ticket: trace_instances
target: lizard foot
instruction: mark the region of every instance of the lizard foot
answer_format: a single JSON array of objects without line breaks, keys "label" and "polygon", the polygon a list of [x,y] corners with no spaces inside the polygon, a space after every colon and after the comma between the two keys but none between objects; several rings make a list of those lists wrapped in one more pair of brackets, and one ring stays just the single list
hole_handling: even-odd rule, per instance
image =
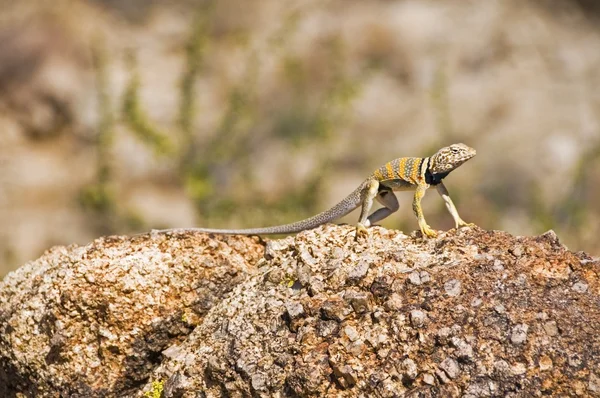
[{"label": "lizard foot", "polygon": [[358,223],[356,226],[356,232],[355,239],[356,241],[359,237],[360,236],[366,236],[368,235],[368,231],[366,227],[362,223]]},{"label": "lizard foot", "polygon": [[464,227],[473,227],[477,225],[473,223],[469,223],[462,221],[463,222],[459,222],[456,226],[456,230],[457,229]]},{"label": "lizard foot", "polygon": [[436,232],[429,227],[428,225],[424,225],[422,228],[421,226],[421,230],[423,237],[433,238],[437,237],[437,232]]}]

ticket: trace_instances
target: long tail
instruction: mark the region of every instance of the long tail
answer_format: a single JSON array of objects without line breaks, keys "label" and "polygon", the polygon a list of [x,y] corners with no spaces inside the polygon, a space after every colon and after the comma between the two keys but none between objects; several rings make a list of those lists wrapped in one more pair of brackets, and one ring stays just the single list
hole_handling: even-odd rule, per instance
[{"label": "long tail", "polygon": [[361,203],[362,190],[364,189],[365,183],[363,183],[344,199],[330,209],[309,218],[289,224],[260,228],[238,229],[221,229],[199,228],[194,227],[188,228],[181,228],[158,230],[152,230],[156,233],[173,232],[200,232],[233,235],[257,235],[280,234],[290,234],[314,228],[323,224],[333,221],[346,215],[358,207]]}]

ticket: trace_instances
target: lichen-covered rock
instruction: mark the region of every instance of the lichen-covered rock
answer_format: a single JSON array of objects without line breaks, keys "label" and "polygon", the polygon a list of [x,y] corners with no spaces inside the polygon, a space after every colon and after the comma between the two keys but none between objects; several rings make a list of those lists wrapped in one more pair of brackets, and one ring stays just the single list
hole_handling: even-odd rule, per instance
[{"label": "lichen-covered rock", "polygon": [[254,263],[262,257],[263,249],[256,239],[228,237],[210,238],[205,234],[185,235],[146,235],[132,238],[110,237],[99,239],[86,246],[56,247],[43,256],[8,275],[0,285],[0,396],[5,397],[20,391],[29,396],[117,396],[136,391],[163,358],[162,352],[189,334],[211,307],[220,302],[221,297],[255,270]]},{"label": "lichen-covered rock", "polygon": [[[81,380],[93,381],[89,395],[189,397],[302,396],[327,397],[452,397],[595,396],[600,395],[600,261],[564,248],[552,232],[536,237],[515,237],[505,233],[485,231],[475,227],[441,233],[437,239],[425,239],[377,227],[369,228],[369,237],[355,240],[353,227],[328,225],[284,239],[267,242],[264,260],[257,261],[262,248],[255,240],[240,238],[210,238],[202,234],[117,239],[119,251],[101,241],[85,248],[55,250],[7,279],[0,288],[0,323],[3,328],[0,340],[0,377],[21,382],[11,384],[12,391],[33,392],[22,382],[30,380],[64,395],[80,391]],[[134,254],[139,262],[154,264],[127,284],[109,276],[129,263]],[[186,295],[198,291],[198,284],[213,287],[214,295],[200,299],[211,301],[194,312],[195,322],[180,322],[186,309],[199,307]],[[61,295],[70,299],[53,306],[35,304],[48,302],[46,286],[63,283]],[[170,285],[169,304],[157,309],[157,297],[148,296],[147,285],[158,291]],[[239,278],[230,281],[212,268],[227,258]],[[172,250],[184,250],[198,258],[179,262],[190,267],[173,269]],[[64,284],[60,271],[72,272],[85,263],[86,272]],[[53,319],[54,330],[38,316],[50,307],[61,316]],[[28,345],[42,353],[37,361],[22,354]],[[116,302],[125,322],[114,312],[104,315]],[[83,339],[61,331],[69,324]],[[168,283],[175,273],[185,284]],[[90,299],[106,303],[100,312]],[[71,347],[76,347],[86,360],[76,358]],[[26,327],[14,322],[25,322],[27,315],[34,319]],[[255,273],[246,264],[259,264]],[[131,294],[146,292],[133,300]],[[106,319],[114,320],[107,329]],[[47,357],[59,359],[48,363]]]},{"label": "lichen-covered rock", "polygon": [[[596,394],[600,365],[600,284],[600,263],[581,253],[568,252],[551,232],[536,238],[515,237],[501,232],[488,232],[475,228],[451,231],[429,241],[378,228],[371,228],[369,239],[355,241],[353,228],[327,226],[281,240],[257,275],[240,285],[221,303],[213,308],[197,329],[178,347],[181,355],[164,360],[150,378],[170,385],[185,382],[185,387],[168,396],[193,397],[200,391],[210,397],[241,396],[321,396],[328,397],[387,396],[532,396],[541,392],[547,395]],[[277,269],[278,279],[266,277]]]}]

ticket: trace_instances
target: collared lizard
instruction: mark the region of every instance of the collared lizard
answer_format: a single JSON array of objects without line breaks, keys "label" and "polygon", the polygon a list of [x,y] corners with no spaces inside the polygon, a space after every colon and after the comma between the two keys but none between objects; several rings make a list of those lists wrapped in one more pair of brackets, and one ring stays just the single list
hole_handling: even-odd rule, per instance
[{"label": "collared lizard", "polygon": [[[306,219],[288,224],[261,228],[235,229],[179,228],[157,230],[153,232],[179,232],[194,231],[207,233],[253,235],[280,234],[290,234],[314,228],[342,217],[361,206],[361,213],[356,227],[357,235],[366,233],[366,228],[387,217],[398,210],[399,206],[397,199],[393,191],[415,190],[412,208],[423,236],[434,237],[438,234],[426,223],[421,206],[421,200],[428,188],[434,185],[443,199],[458,228],[462,226],[471,225],[462,220],[442,181],[449,173],[474,156],[477,151],[460,142],[443,148],[430,157],[421,158],[415,157],[405,157],[392,160],[376,170],[351,193],[344,199],[326,211]],[[384,206],[369,215],[374,199]]]}]

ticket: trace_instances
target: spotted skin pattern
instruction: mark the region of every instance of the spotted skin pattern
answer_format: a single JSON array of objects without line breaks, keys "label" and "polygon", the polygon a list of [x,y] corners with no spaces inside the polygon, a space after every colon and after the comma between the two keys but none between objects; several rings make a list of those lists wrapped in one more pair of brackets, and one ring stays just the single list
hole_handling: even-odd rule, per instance
[{"label": "spotted skin pattern", "polygon": [[[260,235],[297,233],[333,221],[346,215],[361,206],[361,213],[356,227],[357,236],[366,233],[368,227],[397,211],[399,207],[397,199],[393,191],[415,190],[412,207],[422,234],[426,237],[434,237],[438,234],[431,229],[425,220],[421,205],[421,200],[428,188],[434,186],[444,201],[448,210],[454,219],[456,228],[469,225],[459,215],[442,180],[451,172],[475,155],[477,151],[461,143],[444,147],[431,156],[426,158],[410,157],[397,158],[385,164],[376,170],[351,193],[347,197],[331,208],[307,219],[288,224],[262,228],[236,229],[182,228],[153,231],[160,233],[183,232],[200,232],[222,234]],[[378,202],[384,206],[369,215],[374,200]]]}]

